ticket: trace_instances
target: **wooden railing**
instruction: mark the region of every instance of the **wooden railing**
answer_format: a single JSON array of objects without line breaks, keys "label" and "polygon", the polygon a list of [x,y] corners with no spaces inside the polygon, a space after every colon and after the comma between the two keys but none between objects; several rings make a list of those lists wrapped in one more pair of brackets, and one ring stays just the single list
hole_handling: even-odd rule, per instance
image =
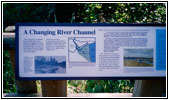
[{"label": "wooden railing", "polygon": [[[121,97],[127,96],[125,97],[131,97],[131,93],[127,95],[122,93],[117,95],[116,93],[116,95],[112,93],[113,94],[104,94],[106,93],[98,94],[94,93],[94,94],[83,93],[77,94],[72,94],[67,95],[67,81],[65,80],[41,80],[42,93],[43,94],[39,96],[48,97],[65,97],[69,96],[84,97],[84,96],[89,97],[98,97],[103,96],[107,97],[109,95],[110,97],[114,96]],[[144,80],[137,80],[135,81],[134,90],[132,96],[135,97],[165,97],[166,89],[166,79],[164,78],[162,79]],[[12,67],[14,71],[15,69],[15,33],[3,33],[3,50],[9,50],[10,58],[12,63]],[[20,94],[26,93],[22,96],[28,96],[27,94],[33,93],[37,93],[37,89],[36,82],[35,80],[17,80],[15,81],[16,85],[17,93]],[[5,94],[4,96],[10,96],[6,94]],[[34,96],[38,96],[40,95],[36,95]],[[14,95],[17,96],[19,95]]]},{"label": "wooden railing", "polygon": [[[67,95],[67,81],[65,80],[41,80],[42,94],[43,97],[52,97],[54,96],[58,97],[56,96],[62,97],[66,97]],[[15,33],[4,33],[3,36],[3,49],[5,49],[9,50],[10,60],[11,58],[12,68],[14,72],[15,70],[15,65],[16,67],[15,62]],[[16,85],[17,93],[37,93],[37,90],[36,81],[32,80],[16,80]]]}]

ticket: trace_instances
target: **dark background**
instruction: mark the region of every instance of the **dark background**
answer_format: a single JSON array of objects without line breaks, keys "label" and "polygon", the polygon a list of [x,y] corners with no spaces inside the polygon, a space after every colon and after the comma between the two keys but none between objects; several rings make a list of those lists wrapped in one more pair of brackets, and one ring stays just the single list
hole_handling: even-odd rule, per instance
[{"label": "dark background", "polygon": [[[70,4],[64,3],[65,4],[57,3],[3,3],[3,29],[4,33],[7,26],[14,26],[16,22],[17,23],[20,22],[53,23],[161,23],[165,24],[166,22],[166,4],[164,3],[80,3],[75,3],[77,4],[69,3]],[[134,80],[68,80],[68,88],[73,92],[79,93],[84,92],[94,93],[103,92],[124,92],[122,93],[129,92],[133,92],[133,90]],[[8,50],[3,50],[3,92],[6,93],[16,92],[16,89],[14,81],[14,73],[12,72],[10,59],[9,56]],[[38,84],[40,84],[40,81],[37,81]]]}]

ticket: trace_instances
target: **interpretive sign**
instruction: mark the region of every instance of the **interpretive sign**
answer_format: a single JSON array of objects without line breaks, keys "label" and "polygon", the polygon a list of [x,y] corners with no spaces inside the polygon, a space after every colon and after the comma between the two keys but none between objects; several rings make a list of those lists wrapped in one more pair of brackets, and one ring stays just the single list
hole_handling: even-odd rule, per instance
[{"label": "interpretive sign", "polygon": [[166,75],[166,26],[162,24],[83,24],[65,24],[43,23],[17,23],[16,26],[16,73],[17,79],[78,79],[103,79],[124,78],[165,77]]}]

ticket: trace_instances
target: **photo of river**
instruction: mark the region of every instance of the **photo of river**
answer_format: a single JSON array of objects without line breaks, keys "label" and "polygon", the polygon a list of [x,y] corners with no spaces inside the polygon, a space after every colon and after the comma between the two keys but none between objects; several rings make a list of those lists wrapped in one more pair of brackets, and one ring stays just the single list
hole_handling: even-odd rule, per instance
[{"label": "photo of river", "polygon": [[145,67],[153,67],[153,49],[124,49],[124,67],[142,67],[140,66]]},{"label": "photo of river", "polygon": [[49,74],[62,73],[66,73],[66,57],[64,56],[35,56],[35,74]]}]

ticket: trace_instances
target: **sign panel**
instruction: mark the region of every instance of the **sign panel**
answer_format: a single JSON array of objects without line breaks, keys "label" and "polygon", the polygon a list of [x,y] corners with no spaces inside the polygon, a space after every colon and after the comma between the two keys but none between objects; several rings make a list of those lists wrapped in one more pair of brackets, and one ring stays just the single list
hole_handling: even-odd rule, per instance
[{"label": "sign panel", "polygon": [[17,53],[16,62],[17,66],[16,69],[16,73],[17,79],[82,79],[102,79],[123,78],[156,77],[166,77],[166,26],[161,24],[57,24],[47,23],[49,24],[41,23],[17,23],[16,26],[16,55]]}]

